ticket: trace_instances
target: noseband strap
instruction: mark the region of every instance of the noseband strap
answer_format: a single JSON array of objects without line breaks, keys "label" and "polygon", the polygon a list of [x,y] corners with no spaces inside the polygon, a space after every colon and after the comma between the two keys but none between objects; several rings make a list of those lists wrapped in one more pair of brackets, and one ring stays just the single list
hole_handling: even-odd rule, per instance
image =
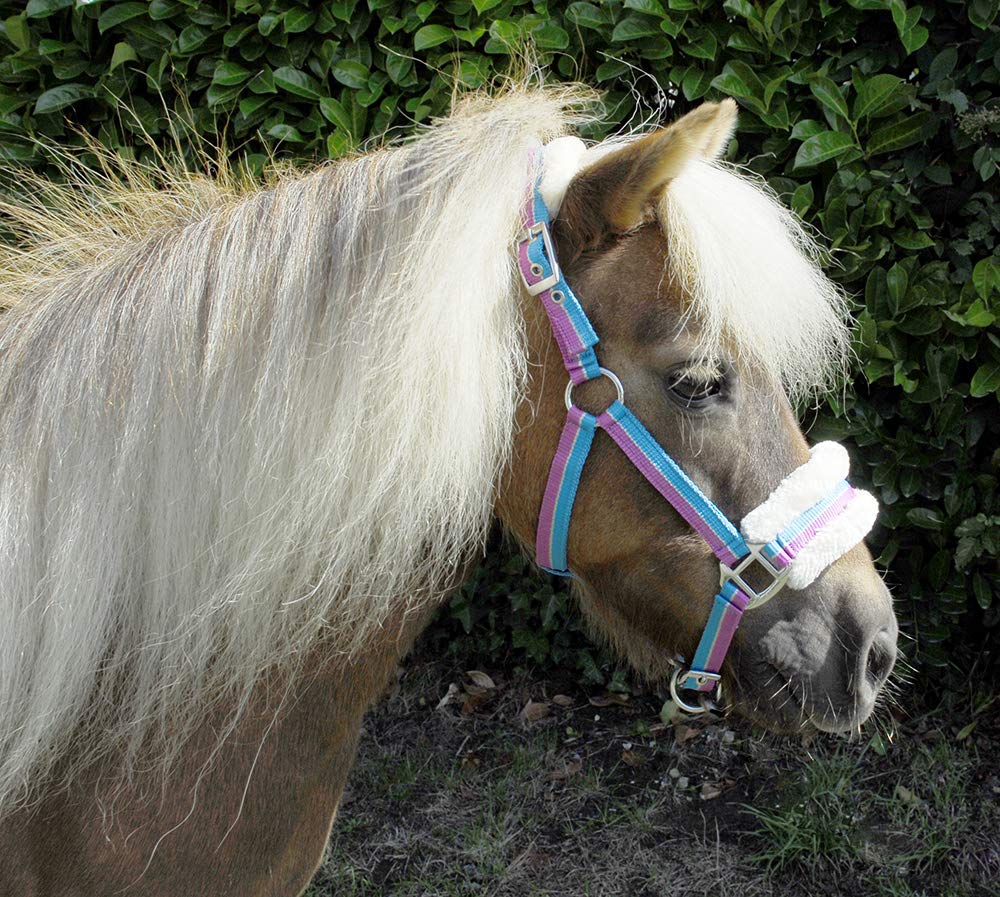
[{"label": "noseband strap", "polygon": [[[518,265],[528,292],[543,305],[570,379],[566,394],[567,415],[551,467],[539,515],[536,537],[536,560],[547,572],[571,577],[566,549],[572,512],[583,469],[598,429],[605,431],[652,486],[707,543],[720,562],[720,586],[690,666],[676,669],[670,688],[680,707],[693,713],[707,709],[704,703],[690,706],[678,696],[678,688],[709,694],[721,680],[720,670],[743,613],[773,597],[788,581],[800,552],[808,570],[791,581],[797,589],[809,584],[822,570],[856,544],[871,529],[877,508],[872,497],[846,483],[846,451],[830,442],[814,447],[810,461],[789,475],[766,502],[746,516],[742,531],[710,500],[624,404],[624,390],[616,375],[600,366],[594,350],[599,338],[559,267],[549,229],[549,211],[540,191],[540,175],[523,208],[524,233],[517,243]],[[617,387],[618,397],[599,415],[589,413],[572,404],[572,386],[605,376]],[[752,566],[771,579],[763,588],[751,586],[743,576]]]}]

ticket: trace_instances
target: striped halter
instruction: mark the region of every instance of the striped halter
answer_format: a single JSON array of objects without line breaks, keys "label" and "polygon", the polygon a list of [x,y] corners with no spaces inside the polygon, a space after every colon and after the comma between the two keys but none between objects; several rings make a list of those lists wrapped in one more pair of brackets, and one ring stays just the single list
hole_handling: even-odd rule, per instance
[{"label": "striped halter", "polygon": [[[739,530],[656,441],[624,403],[624,388],[614,373],[600,366],[594,348],[599,340],[580,303],[560,271],[549,229],[549,210],[542,195],[540,174],[523,208],[524,233],[517,242],[518,265],[528,293],[543,304],[569,376],[565,397],[567,414],[547,482],[537,525],[536,562],[550,573],[571,577],[567,556],[568,533],[577,489],[597,428],[607,433],[646,479],[708,544],[720,563],[720,588],[690,665],[678,656],[670,688],[675,701],[685,711],[695,713],[710,709],[709,697],[714,688],[721,697],[721,667],[743,613],[769,600],[785,586],[803,588],[862,539],[874,523],[878,505],[869,493],[852,488],[846,481],[848,463],[846,451],[835,443],[821,443],[812,449],[810,460],[787,476],[767,500],[745,517]],[[601,414],[590,414],[573,404],[573,386],[604,376],[617,389],[617,398]],[[744,577],[753,566],[770,580],[763,588],[752,587]],[[684,702],[677,692],[687,689],[701,693],[698,705]]]}]

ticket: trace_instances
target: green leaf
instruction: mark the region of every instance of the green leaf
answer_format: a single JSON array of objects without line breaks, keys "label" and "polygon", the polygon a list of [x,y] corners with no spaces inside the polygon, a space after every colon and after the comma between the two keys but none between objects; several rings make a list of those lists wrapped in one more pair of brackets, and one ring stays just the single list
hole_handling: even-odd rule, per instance
[{"label": "green leaf", "polygon": [[929,30],[925,27],[921,25],[915,25],[900,36],[904,46],[908,53],[912,53],[924,46],[929,38]]},{"label": "green leaf", "polygon": [[77,83],[69,83],[52,88],[42,93],[37,99],[34,110],[36,114],[49,114],[60,110],[81,100],[93,97],[93,89],[87,86]]},{"label": "green leaf", "polygon": [[352,89],[359,89],[367,87],[367,83],[370,73],[367,67],[361,63],[353,60],[340,60],[331,67],[331,73],[339,82]]},{"label": "green leaf", "polygon": [[988,327],[996,321],[996,317],[985,305],[983,299],[977,299],[966,311],[962,317],[967,325],[974,327],[983,328]]},{"label": "green leaf", "polygon": [[950,76],[954,70],[958,60],[958,53],[956,48],[952,46],[944,49],[935,57],[929,68],[928,75],[930,81],[934,82],[938,82]]},{"label": "green leaf", "polygon": [[140,16],[146,15],[148,11],[147,5],[139,2],[126,2],[124,3],[116,3],[110,6],[102,12],[98,20],[98,30],[103,34],[108,30]]},{"label": "green leaf", "polygon": [[718,44],[717,40],[712,32],[706,31],[700,39],[686,43],[683,49],[688,56],[690,56],[711,61],[715,59],[718,49]]},{"label": "green leaf", "polygon": [[894,308],[899,308],[907,291],[909,279],[905,269],[901,265],[897,263],[890,268],[886,275],[886,282],[889,296],[893,303]]},{"label": "green leaf", "polygon": [[30,18],[44,18],[49,16],[58,11],[72,7],[74,0],[29,0],[24,13]]},{"label": "green leaf", "polygon": [[126,62],[138,60],[137,55],[133,47],[128,42],[118,42],[115,46],[112,55],[109,71],[113,71],[119,66]]},{"label": "green leaf", "polygon": [[660,18],[664,18],[666,14],[659,0],[625,0],[625,7]]},{"label": "green leaf", "polygon": [[906,515],[907,520],[913,525],[924,529],[935,530],[939,530],[942,528],[944,521],[940,512],[934,509],[918,507],[909,510]]},{"label": "green leaf", "polygon": [[799,121],[792,129],[790,136],[795,140],[804,140],[828,130],[821,122],[809,119],[805,119]]},{"label": "green leaf", "polygon": [[994,392],[1000,391],[1000,362],[990,361],[979,366],[972,378],[970,385],[970,395],[977,398],[984,397]]},{"label": "green leaf", "polygon": [[611,37],[612,42],[617,43],[635,41],[647,37],[656,37],[661,33],[657,24],[639,14],[629,14],[618,22],[613,31]]},{"label": "green leaf", "polygon": [[893,240],[899,246],[910,251],[914,251],[935,246],[934,242],[926,232],[922,231],[906,230],[908,231],[900,231],[893,234]]},{"label": "green leaf", "polygon": [[982,609],[986,610],[992,605],[992,589],[984,576],[980,572],[975,572],[972,576],[973,591],[976,597],[977,602]]},{"label": "green leaf", "polygon": [[899,150],[920,142],[926,135],[934,121],[934,117],[930,112],[922,111],[909,116],[903,120],[881,128],[874,132],[869,139],[867,146],[868,155],[875,155]]},{"label": "green leaf", "polygon": [[628,71],[628,66],[622,61],[615,59],[610,59],[601,64],[597,69],[595,75],[597,81],[602,82],[616,78]]},{"label": "green leaf", "polygon": [[16,16],[12,16],[6,19],[4,23],[5,32],[8,40],[19,50],[26,50],[31,46],[30,33],[24,14]]},{"label": "green leaf", "polygon": [[332,123],[346,132],[352,131],[352,120],[349,114],[338,100],[330,97],[320,98],[319,107],[322,115]]},{"label": "green leaf", "polygon": [[796,154],[793,168],[796,170],[808,167],[814,167],[839,156],[851,149],[855,145],[851,136],[843,133],[827,130],[810,137],[802,143]]},{"label": "green leaf", "polygon": [[280,141],[300,143],[305,141],[303,135],[293,126],[283,123],[279,123],[271,127],[267,132],[268,135],[275,138]]},{"label": "green leaf", "polygon": [[867,116],[873,118],[891,114],[904,106],[908,99],[908,91],[904,81],[895,75],[879,74],[867,79],[856,81],[855,86],[857,97],[854,104],[854,120],[858,121]]},{"label": "green leaf", "polygon": [[1000,290],[1000,264],[992,258],[985,258],[976,263],[972,273],[972,283],[978,295],[983,299],[987,299],[994,289]]},{"label": "green leaf", "polygon": [[745,100],[762,109],[763,86],[753,69],[746,63],[740,60],[727,63],[724,67],[722,72],[712,82],[712,87],[722,92]]},{"label": "green leaf", "polygon": [[967,7],[969,21],[976,27],[982,30],[986,30],[993,22],[1000,10],[1000,0],[969,0]]},{"label": "green leaf", "polygon": [[452,29],[439,25],[434,24],[421,27],[416,33],[414,37],[414,49],[418,51],[434,47],[453,39],[453,33]]},{"label": "green leaf", "polygon": [[408,57],[398,53],[390,52],[386,56],[385,65],[386,71],[392,81],[396,84],[401,84],[411,71],[413,67],[413,61]]},{"label": "green leaf", "polygon": [[284,29],[286,33],[293,34],[305,32],[309,30],[315,22],[317,17],[316,12],[305,9],[297,8],[293,8],[285,12],[283,18]]},{"label": "green leaf", "polygon": [[553,23],[548,22],[533,30],[531,34],[536,46],[542,49],[550,49],[559,50],[566,49],[569,45],[570,41],[568,33],[561,27]]},{"label": "green leaf", "polygon": [[272,99],[266,95],[247,96],[239,101],[239,113],[245,118],[249,119],[258,111],[271,103]]},{"label": "green leaf", "polygon": [[847,104],[840,90],[832,80],[820,77],[813,80],[810,84],[810,88],[813,94],[825,107],[846,120],[849,118]]},{"label": "green leaf", "polygon": [[213,76],[213,83],[219,84],[223,86],[237,86],[250,78],[252,73],[249,70],[238,64],[233,62],[220,62],[216,67]]},{"label": "green leaf", "polygon": [[600,31],[604,29],[611,21],[606,9],[589,2],[573,2],[567,7],[566,17],[569,21],[582,27]]},{"label": "green leaf", "polygon": [[290,93],[309,99],[318,99],[321,94],[320,87],[316,79],[297,69],[288,66],[284,66],[275,70],[273,74],[275,84]]}]

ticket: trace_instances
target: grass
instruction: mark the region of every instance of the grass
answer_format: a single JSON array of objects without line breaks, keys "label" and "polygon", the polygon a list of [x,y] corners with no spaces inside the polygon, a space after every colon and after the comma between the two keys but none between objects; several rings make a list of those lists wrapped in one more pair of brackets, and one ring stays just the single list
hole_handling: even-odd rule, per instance
[{"label": "grass", "polygon": [[[374,712],[324,863],[309,892],[312,897],[411,897],[433,895],[655,897],[804,897],[818,892],[847,897],[981,897],[1000,875],[1000,854],[993,838],[1000,828],[997,707],[979,714],[976,729],[957,740],[968,721],[931,718],[904,725],[898,737],[852,742],[824,735],[808,746],[752,732],[734,720],[682,721],[686,729],[658,723],[659,702],[652,696],[634,698],[627,706],[593,708],[573,685],[520,681],[501,683],[495,700],[468,717],[453,706],[434,710],[455,672],[439,667],[422,667],[408,673],[397,696]],[[573,706],[550,705],[549,716],[528,724],[518,715],[527,700],[542,701],[561,691],[574,697]]]}]

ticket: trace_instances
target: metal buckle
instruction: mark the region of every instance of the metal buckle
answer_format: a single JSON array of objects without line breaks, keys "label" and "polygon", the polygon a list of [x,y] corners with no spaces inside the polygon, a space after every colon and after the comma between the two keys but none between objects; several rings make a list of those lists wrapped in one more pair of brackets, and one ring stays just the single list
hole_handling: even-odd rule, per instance
[{"label": "metal buckle", "polygon": [[[789,574],[789,566],[782,569],[777,568],[760,552],[767,543],[747,543],[749,553],[733,568],[720,561],[720,586],[724,586],[727,582],[732,582],[751,599],[744,610],[749,610],[764,603],[778,593],[784,586]],[[763,590],[757,591],[739,575],[754,563],[758,563],[772,578],[772,582]]]},{"label": "metal buckle", "polygon": [[[701,714],[716,709],[717,701],[721,700],[722,694],[721,674],[697,671],[693,672],[678,666],[674,671],[670,681],[670,692],[672,700],[680,709],[689,714]],[[709,681],[716,683],[716,692],[715,699],[710,698],[708,693],[699,692],[699,704],[695,705],[687,703],[679,697],[679,679],[693,676],[699,685]]]},{"label": "metal buckle", "polygon": [[[521,273],[522,279],[529,294],[535,296],[557,285],[562,277],[547,224],[543,222],[538,222],[526,228],[525,236],[520,239],[519,243],[532,242],[540,233],[542,237],[545,254],[552,271],[550,275],[534,283],[530,283],[522,270]],[[535,267],[541,267],[532,262],[532,274]]]}]

